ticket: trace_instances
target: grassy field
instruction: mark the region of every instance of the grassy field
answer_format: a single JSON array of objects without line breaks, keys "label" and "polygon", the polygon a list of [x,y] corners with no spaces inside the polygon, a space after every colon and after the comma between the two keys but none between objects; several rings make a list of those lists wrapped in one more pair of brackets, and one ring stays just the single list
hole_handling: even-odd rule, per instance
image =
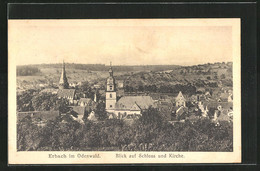
[{"label": "grassy field", "polygon": [[[30,76],[17,76],[17,85],[21,87],[29,87],[38,84],[46,84],[51,83],[55,85],[57,85],[59,81],[61,72],[61,69],[53,68],[40,68],[41,73],[36,74],[38,75]],[[84,70],[66,69],[66,73],[68,80],[69,83],[74,83],[83,82],[87,81],[93,84],[99,83],[104,84],[106,79],[109,75],[108,71],[92,71]],[[121,72],[115,72],[114,75],[117,79],[125,79],[128,75],[132,74],[129,72],[125,72],[119,71]]]}]

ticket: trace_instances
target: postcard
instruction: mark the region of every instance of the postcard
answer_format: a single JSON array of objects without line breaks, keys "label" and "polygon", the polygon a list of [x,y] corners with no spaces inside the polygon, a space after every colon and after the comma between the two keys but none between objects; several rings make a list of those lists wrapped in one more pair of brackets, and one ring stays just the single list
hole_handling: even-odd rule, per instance
[{"label": "postcard", "polygon": [[165,163],[241,163],[241,41],[240,18],[201,19],[188,19],[38,19],[8,19],[8,164],[122,164]]}]

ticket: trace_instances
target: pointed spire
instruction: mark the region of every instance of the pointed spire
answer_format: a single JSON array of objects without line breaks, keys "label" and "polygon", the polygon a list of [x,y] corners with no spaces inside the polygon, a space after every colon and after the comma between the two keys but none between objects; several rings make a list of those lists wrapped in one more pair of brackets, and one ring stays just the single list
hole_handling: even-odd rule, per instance
[{"label": "pointed spire", "polygon": [[69,88],[69,84],[66,76],[65,64],[63,59],[62,70],[61,75],[59,83],[59,88],[61,89],[65,89]]},{"label": "pointed spire", "polygon": [[110,60],[110,65],[109,72],[110,76],[113,76],[112,63]]}]

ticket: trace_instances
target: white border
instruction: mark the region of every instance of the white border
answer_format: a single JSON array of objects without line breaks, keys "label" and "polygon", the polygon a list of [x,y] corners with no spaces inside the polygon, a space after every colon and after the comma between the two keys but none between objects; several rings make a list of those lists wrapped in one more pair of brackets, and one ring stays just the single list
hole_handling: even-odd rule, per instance
[{"label": "white border", "polygon": [[[233,152],[115,152],[93,151],[89,152],[83,151],[67,151],[63,152],[59,151],[37,152],[39,151],[25,152],[16,152],[16,141],[16,64],[15,60],[16,56],[11,51],[12,47],[8,46],[8,163],[11,164],[115,164],[148,163],[241,163],[241,66],[241,48],[240,37],[241,33],[240,26],[240,18],[235,18],[233,19],[122,19],[125,21],[119,23],[125,25],[129,22],[135,22],[138,20],[138,24],[145,24],[142,20],[148,21],[149,25],[152,26],[162,22],[174,26],[232,26],[232,40],[233,44],[232,48],[233,62],[233,93],[234,100],[233,135]],[[168,158],[164,159],[156,158],[138,158],[132,159],[126,158],[116,158],[116,154],[137,154],[137,156],[140,154],[173,154],[171,153],[184,155],[184,158]],[[65,155],[73,154],[77,156],[79,154],[99,154],[101,158],[90,159],[82,158],[74,158],[58,159],[48,158],[48,154],[67,154]],[[9,20],[8,23],[10,27],[10,22],[14,22],[18,20]],[[109,25],[109,20],[106,20],[105,24]],[[175,22],[170,22],[172,20]]]}]

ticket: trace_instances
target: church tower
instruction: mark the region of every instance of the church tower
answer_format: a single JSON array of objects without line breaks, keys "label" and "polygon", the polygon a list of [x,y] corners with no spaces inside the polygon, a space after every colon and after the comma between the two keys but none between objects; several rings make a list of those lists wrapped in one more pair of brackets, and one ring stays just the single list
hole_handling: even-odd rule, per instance
[{"label": "church tower", "polygon": [[69,84],[66,76],[65,65],[64,61],[63,60],[62,70],[60,79],[59,84],[59,89],[68,89],[69,88]]},{"label": "church tower", "polygon": [[117,96],[116,95],[116,87],[115,80],[113,76],[113,72],[111,64],[111,63],[110,61],[110,65],[109,72],[110,76],[107,78],[106,89],[106,111],[109,112],[113,112],[115,108],[116,100]]}]

